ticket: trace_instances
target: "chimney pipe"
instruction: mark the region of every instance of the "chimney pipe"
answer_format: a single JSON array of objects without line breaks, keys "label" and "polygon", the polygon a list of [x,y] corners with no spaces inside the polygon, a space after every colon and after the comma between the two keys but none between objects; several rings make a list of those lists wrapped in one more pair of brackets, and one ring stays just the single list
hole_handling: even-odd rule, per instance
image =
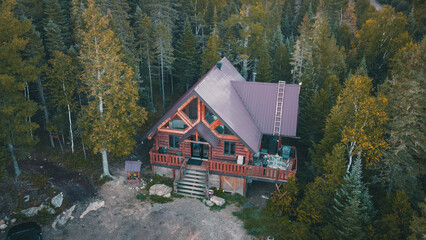
[{"label": "chimney pipe", "polygon": [[255,82],[256,76],[256,72],[253,72],[253,74],[252,81]]}]

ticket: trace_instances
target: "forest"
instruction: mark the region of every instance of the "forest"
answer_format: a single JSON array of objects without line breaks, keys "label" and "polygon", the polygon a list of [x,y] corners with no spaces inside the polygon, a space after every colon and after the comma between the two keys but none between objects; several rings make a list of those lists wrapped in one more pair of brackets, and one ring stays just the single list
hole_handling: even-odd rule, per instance
[{"label": "forest", "polygon": [[111,177],[108,161],[119,161],[135,152],[145,132],[174,102],[223,57],[229,58],[247,81],[302,83],[299,104],[298,139],[291,140],[298,147],[300,166],[296,177],[273,193],[261,215],[262,222],[275,222],[274,227],[258,231],[267,231],[277,239],[424,239],[426,235],[425,160],[425,62],[426,42],[425,38],[426,2],[421,0],[380,0],[381,9],[377,9],[367,0],[70,0],[0,0],[0,178],[21,180],[25,174],[19,161],[32,152],[45,152],[63,159],[65,166],[74,169],[95,168],[99,177]]}]

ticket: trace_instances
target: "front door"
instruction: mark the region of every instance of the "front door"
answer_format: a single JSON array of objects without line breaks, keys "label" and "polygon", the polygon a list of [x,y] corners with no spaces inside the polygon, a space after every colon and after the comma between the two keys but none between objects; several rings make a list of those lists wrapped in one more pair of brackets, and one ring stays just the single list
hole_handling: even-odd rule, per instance
[{"label": "front door", "polygon": [[[192,159],[203,160],[208,160],[208,157],[209,147],[207,144],[197,143],[191,143],[191,157]],[[203,142],[203,140],[201,137],[198,141]]]}]

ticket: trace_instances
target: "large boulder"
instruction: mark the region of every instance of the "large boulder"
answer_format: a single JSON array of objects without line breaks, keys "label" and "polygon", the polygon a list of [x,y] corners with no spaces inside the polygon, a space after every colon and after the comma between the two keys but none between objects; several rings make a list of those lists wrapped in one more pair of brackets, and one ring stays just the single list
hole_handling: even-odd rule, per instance
[{"label": "large boulder", "polygon": [[63,200],[63,194],[62,192],[60,193],[54,197],[52,198],[51,202],[54,207],[57,208],[61,207]]},{"label": "large boulder", "polygon": [[37,215],[37,213],[45,207],[44,204],[42,204],[38,207],[33,207],[22,210],[21,213],[28,217],[33,217],[31,216]]},{"label": "large boulder", "polygon": [[149,194],[151,195],[155,195],[165,197],[170,197],[171,191],[172,193],[172,188],[163,184],[156,184],[152,186],[151,187],[149,190]]},{"label": "large boulder", "polygon": [[217,205],[217,206],[221,206],[225,204],[225,199],[215,196],[212,196],[210,199],[210,201]]},{"label": "large boulder", "polygon": [[7,225],[5,224],[1,224],[0,226],[0,230],[3,230],[7,228]]}]

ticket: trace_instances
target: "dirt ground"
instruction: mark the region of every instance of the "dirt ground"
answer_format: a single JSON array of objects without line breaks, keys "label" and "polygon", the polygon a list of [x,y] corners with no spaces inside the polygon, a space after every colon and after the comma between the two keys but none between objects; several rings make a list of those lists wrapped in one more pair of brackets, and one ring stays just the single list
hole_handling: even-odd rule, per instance
[{"label": "dirt ground", "polygon": [[172,202],[164,204],[153,204],[136,200],[137,189],[131,188],[125,183],[125,175],[123,174],[102,186],[98,193],[97,198],[92,200],[105,201],[105,207],[93,212],[88,213],[82,220],[78,217],[87,208],[88,202],[78,204],[73,214],[75,218],[64,225],[55,230],[48,226],[44,226],[45,239],[76,239],[83,240],[88,239],[92,240],[97,239],[195,239],[255,239],[246,233],[241,221],[232,215],[232,211],[237,211],[238,207],[231,205],[220,211],[212,211],[198,199],[184,198],[176,199]]}]

